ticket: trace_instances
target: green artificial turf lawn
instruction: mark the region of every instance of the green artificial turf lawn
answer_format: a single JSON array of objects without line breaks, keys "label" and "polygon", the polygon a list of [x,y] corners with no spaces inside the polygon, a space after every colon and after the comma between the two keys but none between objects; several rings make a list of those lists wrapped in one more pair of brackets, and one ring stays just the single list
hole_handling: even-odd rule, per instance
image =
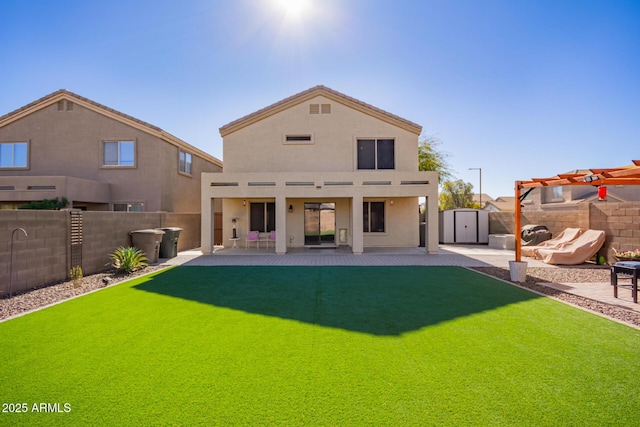
[{"label": "green artificial turf lawn", "polygon": [[[3,404],[27,404],[28,413],[0,413],[0,425],[358,425],[595,425],[637,425],[640,418],[639,331],[528,292],[464,269],[449,267],[182,267],[134,280],[0,324],[0,387]],[[60,412],[32,412],[41,405]]]}]

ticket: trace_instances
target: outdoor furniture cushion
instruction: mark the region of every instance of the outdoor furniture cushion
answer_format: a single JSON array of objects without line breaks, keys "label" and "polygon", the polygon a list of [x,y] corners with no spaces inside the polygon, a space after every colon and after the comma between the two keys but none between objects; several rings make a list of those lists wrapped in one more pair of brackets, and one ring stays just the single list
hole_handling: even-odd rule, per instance
[{"label": "outdoor furniture cushion", "polygon": [[606,232],[599,230],[587,230],[580,234],[576,239],[560,244],[553,248],[546,248],[538,247],[534,252],[535,258],[539,259],[548,264],[575,265],[583,263],[595,255],[605,242],[606,236]]},{"label": "outdoor furniture cushion", "polygon": [[567,228],[564,230],[554,238],[544,241],[535,246],[522,247],[522,255],[530,257],[535,257],[535,250],[542,248],[550,249],[559,248],[563,245],[579,237],[583,232],[580,228]]}]

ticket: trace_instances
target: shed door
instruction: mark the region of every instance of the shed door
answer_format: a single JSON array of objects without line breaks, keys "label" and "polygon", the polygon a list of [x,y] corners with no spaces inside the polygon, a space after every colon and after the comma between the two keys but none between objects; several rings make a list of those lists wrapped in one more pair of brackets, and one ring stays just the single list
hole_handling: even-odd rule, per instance
[{"label": "shed door", "polygon": [[478,243],[478,215],[476,211],[454,211],[454,243]]}]

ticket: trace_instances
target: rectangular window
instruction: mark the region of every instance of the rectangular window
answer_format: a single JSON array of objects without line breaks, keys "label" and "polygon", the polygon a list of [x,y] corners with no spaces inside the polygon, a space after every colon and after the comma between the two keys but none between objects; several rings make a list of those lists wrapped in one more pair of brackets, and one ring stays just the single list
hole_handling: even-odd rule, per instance
[{"label": "rectangular window", "polygon": [[385,213],[385,202],[363,202],[363,232],[385,232],[385,227],[384,215]]},{"label": "rectangular window", "polygon": [[189,153],[180,150],[179,155],[179,168],[180,172],[191,175],[192,173],[192,155]]},{"label": "rectangular window", "polygon": [[8,142],[6,143],[0,143],[0,168],[26,168],[28,165],[28,142]]},{"label": "rectangular window", "polygon": [[284,136],[283,144],[288,145],[309,145],[314,144],[313,138],[313,134],[288,134]]},{"label": "rectangular window", "polygon": [[362,170],[385,169],[395,169],[395,141],[392,139],[357,139],[357,153],[358,169]]},{"label": "rectangular window", "polygon": [[309,142],[311,141],[311,135],[287,135],[286,137],[286,141],[289,142],[301,142],[299,141],[306,142],[304,141]]},{"label": "rectangular window", "polygon": [[250,203],[250,231],[269,232],[275,230],[275,202],[267,202],[265,203]]},{"label": "rectangular window", "polygon": [[135,143],[132,141],[103,141],[103,166],[135,166]]},{"label": "rectangular window", "polygon": [[114,203],[113,206],[113,211],[136,212],[144,212],[144,207],[143,203]]}]

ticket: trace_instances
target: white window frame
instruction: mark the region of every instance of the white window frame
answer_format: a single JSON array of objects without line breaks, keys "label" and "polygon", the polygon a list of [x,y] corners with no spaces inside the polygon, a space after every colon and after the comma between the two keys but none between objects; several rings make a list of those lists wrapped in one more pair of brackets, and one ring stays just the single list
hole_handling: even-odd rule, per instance
[{"label": "white window frame", "polygon": [[[111,139],[107,140],[103,140],[101,145],[102,153],[102,168],[135,168],[137,164],[137,145],[135,140],[128,140],[124,139],[120,140],[116,139]],[[122,144],[129,143],[133,145],[133,164],[122,164],[121,154],[122,148]],[[106,164],[105,152],[107,144],[113,144],[117,144],[117,164]]]},{"label": "white window frame", "polygon": [[[29,153],[30,149],[30,145],[28,141],[9,141],[5,142],[0,142],[0,145],[11,145],[11,165],[0,166],[0,170],[5,170],[28,169],[29,167],[29,162],[30,158]],[[24,144],[26,149],[26,156],[24,165],[15,165],[16,160],[15,156],[16,156],[16,144]]]},{"label": "white window frame", "polygon": [[[193,176],[193,155],[189,152],[179,149],[179,160],[178,158],[179,166],[179,172],[184,175]],[[187,157],[190,160],[187,164]]]}]

